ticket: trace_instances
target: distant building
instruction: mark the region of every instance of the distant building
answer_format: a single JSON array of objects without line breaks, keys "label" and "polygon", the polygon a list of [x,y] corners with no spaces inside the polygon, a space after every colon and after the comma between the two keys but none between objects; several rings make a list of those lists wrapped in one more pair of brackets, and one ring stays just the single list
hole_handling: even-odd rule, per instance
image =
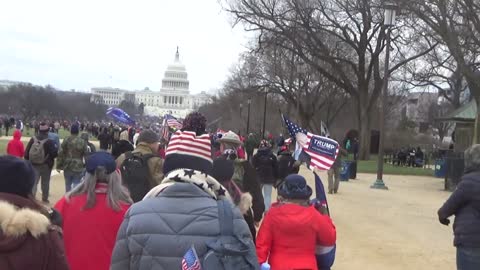
[{"label": "distant building", "polygon": [[403,119],[413,122],[418,126],[419,132],[424,132],[430,127],[432,118],[431,120],[430,110],[432,105],[439,102],[439,98],[438,93],[422,92],[416,92],[407,94],[407,100],[403,103],[402,114]]},{"label": "distant building", "polygon": [[175,56],[174,63],[167,66],[160,91],[153,91],[148,88],[138,91],[131,91],[115,88],[92,88],[92,94],[91,101],[104,104],[111,106],[118,106],[124,100],[133,102],[137,105],[143,103],[145,106],[145,114],[150,115],[163,116],[164,114],[169,113],[182,118],[192,111],[197,109],[201,106],[210,102],[210,96],[203,91],[199,94],[191,95],[189,89],[189,85],[188,74],[186,70],[185,65],[180,62],[178,47]]}]

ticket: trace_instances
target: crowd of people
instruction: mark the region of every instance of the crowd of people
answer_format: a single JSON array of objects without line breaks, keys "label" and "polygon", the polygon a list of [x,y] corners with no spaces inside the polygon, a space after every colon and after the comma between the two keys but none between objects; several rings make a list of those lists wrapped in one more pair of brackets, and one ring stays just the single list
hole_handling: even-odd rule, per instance
[{"label": "crowd of people", "polygon": [[[259,148],[256,153],[250,148],[256,138],[252,133],[245,139],[231,131],[220,134],[207,134],[205,117],[195,111],[186,117],[181,130],[175,131],[167,141],[161,138],[158,131],[146,128],[132,132],[127,128],[120,128],[109,143],[102,143],[101,134],[105,134],[105,129],[99,131],[100,146],[98,150],[89,140],[90,132],[83,132],[80,123],[70,124],[70,135],[61,142],[49,123],[40,121],[37,134],[32,137],[24,149],[18,132],[8,147],[10,155],[0,156],[0,265],[0,269],[181,269],[193,259],[205,269],[259,269],[268,265],[274,270],[291,269],[319,269],[316,253],[316,245],[333,246],[336,240],[336,230],[330,217],[317,210],[310,200],[312,192],[304,177],[297,174],[300,166],[292,157],[291,145],[283,141],[262,140],[252,148]],[[63,172],[65,183],[65,195],[50,209],[49,204],[50,172],[55,169]],[[35,190],[41,181],[41,203]],[[271,202],[273,188],[277,190],[277,202]],[[36,254],[30,261],[23,258],[32,254]]]}]

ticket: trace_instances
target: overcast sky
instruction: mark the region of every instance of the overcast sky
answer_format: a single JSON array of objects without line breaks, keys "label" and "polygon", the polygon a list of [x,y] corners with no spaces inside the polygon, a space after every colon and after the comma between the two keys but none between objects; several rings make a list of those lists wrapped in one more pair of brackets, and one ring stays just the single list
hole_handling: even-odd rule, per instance
[{"label": "overcast sky", "polygon": [[8,1],[0,1],[0,80],[4,79],[30,82],[41,85],[51,84],[55,87],[65,90],[73,89],[88,90],[92,87],[111,86],[133,90],[148,87],[153,90],[159,90],[165,69],[169,63],[173,62],[176,46],[180,47],[181,60],[186,66],[190,81],[190,89],[193,93],[218,89],[226,78],[230,69],[236,62],[240,53],[244,51],[248,41],[247,34],[239,27],[232,29],[229,17],[221,8],[216,0],[138,0],[132,1],[110,0],[85,0],[81,1],[51,0],[20,0]]}]

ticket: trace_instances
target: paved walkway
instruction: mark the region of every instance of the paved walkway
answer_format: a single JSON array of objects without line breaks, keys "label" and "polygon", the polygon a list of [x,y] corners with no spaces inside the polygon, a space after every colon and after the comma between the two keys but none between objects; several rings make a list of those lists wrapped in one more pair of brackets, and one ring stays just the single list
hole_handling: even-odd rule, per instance
[{"label": "paved walkway", "polygon": [[[402,176],[385,176],[389,191],[369,189],[376,176],[367,174],[358,174],[358,179],[340,183],[340,193],[328,197],[331,213],[337,229],[338,238],[337,245],[337,258],[333,270],[351,270],[355,269],[378,270],[404,270],[408,269],[429,270],[450,270],[455,269],[455,250],[452,245],[453,239],[452,228],[441,225],[437,220],[436,211],[450,194],[442,190],[443,186],[442,180],[428,177]],[[64,189],[63,175],[54,175],[51,182],[52,194],[50,200],[53,204],[63,195]],[[303,167],[301,173],[307,177],[309,183],[313,188],[313,175]],[[322,180],[326,184],[326,173],[321,173]]]}]

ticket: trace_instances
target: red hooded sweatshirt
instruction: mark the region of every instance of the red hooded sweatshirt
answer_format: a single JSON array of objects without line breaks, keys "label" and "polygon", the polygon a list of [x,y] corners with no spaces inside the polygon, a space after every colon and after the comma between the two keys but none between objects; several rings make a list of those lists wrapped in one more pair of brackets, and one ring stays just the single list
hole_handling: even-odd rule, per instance
[{"label": "red hooded sweatshirt", "polygon": [[20,130],[15,130],[13,135],[13,139],[9,141],[8,145],[7,146],[7,154],[21,158],[23,158],[25,150],[23,142],[21,141],[21,137],[22,135]]},{"label": "red hooded sweatshirt", "polygon": [[315,254],[316,245],[330,246],[334,245],[336,238],[336,230],[330,218],[321,214],[312,206],[307,207],[294,204],[273,204],[263,220],[263,221],[257,236],[256,249],[260,265],[268,260],[272,270],[282,270],[301,269],[318,270]]}]

